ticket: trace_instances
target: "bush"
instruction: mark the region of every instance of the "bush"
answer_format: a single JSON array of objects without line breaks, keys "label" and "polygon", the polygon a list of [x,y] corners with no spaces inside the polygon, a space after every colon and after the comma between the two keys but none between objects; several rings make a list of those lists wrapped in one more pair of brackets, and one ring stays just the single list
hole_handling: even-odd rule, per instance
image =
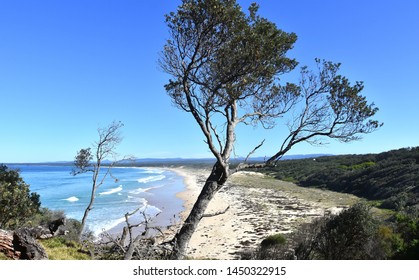
[{"label": "bush", "polygon": [[[386,259],[392,258],[396,253],[403,249],[404,242],[399,234],[390,227],[381,223],[372,216],[369,205],[361,204],[355,204],[355,205],[335,216],[325,216],[314,220],[310,223],[304,224],[298,229],[289,235],[285,236],[279,234],[270,236],[265,239],[257,250],[241,254],[242,259],[288,259],[311,260],[316,259],[339,260]],[[405,251],[405,255],[412,254],[419,246],[419,242],[413,242],[409,249]],[[410,226],[411,229],[416,227]]]},{"label": "bush", "polygon": [[264,248],[275,247],[284,245],[286,242],[286,238],[281,234],[277,234],[269,236],[268,237],[264,239],[261,243],[261,247]]},{"label": "bush", "polygon": [[395,257],[397,259],[419,259],[419,218],[417,213],[408,213],[397,213],[395,216],[396,222],[397,232],[401,237],[403,241],[403,245],[401,249],[397,253]]},{"label": "bush", "polygon": [[319,232],[314,241],[314,247],[315,257],[320,259],[335,260],[364,259],[382,259],[387,257],[382,254],[378,233],[378,222],[371,215],[369,206],[362,204],[356,204],[350,208],[341,212],[339,215],[329,218]]},{"label": "bush", "polygon": [[33,192],[31,193],[29,189],[29,185],[26,184],[20,176],[19,172],[15,170],[9,170],[8,167],[2,164],[0,167],[0,228],[5,229],[15,229],[25,223],[29,219],[39,212],[40,204],[41,206],[39,195]]}]

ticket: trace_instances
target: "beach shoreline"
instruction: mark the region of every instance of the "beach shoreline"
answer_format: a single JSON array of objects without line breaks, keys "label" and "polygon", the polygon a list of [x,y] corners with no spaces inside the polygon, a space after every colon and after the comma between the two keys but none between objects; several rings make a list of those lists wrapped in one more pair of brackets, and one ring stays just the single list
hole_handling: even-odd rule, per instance
[{"label": "beach shoreline", "polygon": [[[257,248],[263,239],[272,234],[281,233],[290,233],[303,223],[309,222],[313,219],[329,213],[337,213],[342,210],[357,202],[360,199],[352,195],[299,187],[294,184],[273,179],[263,174],[255,172],[242,171],[232,175],[226,184],[214,197],[209,204],[205,214],[224,213],[217,215],[203,218],[200,222],[189,243],[186,254],[188,258],[197,259],[220,259],[224,260],[239,259],[241,253]],[[182,223],[189,214],[210,172],[210,169],[187,167],[169,168],[184,178],[185,190],[176,196],[184,200],[184,211],[180,214]],[[176,232],[176,228],[172,233]]]},{"label": "beach shoreline", "polygon": [[[188,258],[197,259],[214,259],[223,260],[240,259],[240,254],[257,248],[263,239],[270,235],[278,233],[290,233],[303,223],[309,222],[313,219],[329,213],[337,213],[360,200],[353,195],[337,193],[329,191],[299,187],[295,184],[276,180],[260,173],[241,171],[231,176],[226,184],[214,197],[209,204],[205,214],[223,213],[208,217],[205,217],[201,220],[188,245],[186,254]],[[166,228],[162,229],[164,233],[160,241],[170,241],[176,233],[189,214],[210,172],[210,168],[180,166],[176,167],[159,167],[155,169],[174,172],[183,179],[184,190],[176,193],[176,197],[183,201],[183,210],[177,213],[178,217]],[[111,232],[121,233],[124,224],[121,224]]]}]

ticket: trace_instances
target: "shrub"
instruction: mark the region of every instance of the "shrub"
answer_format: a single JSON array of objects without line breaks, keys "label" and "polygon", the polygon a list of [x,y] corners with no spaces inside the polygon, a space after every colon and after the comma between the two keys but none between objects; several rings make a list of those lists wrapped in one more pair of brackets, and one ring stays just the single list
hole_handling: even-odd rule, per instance
[{"label": "shrub", "polygon": [[364,204],[356,204],[350,208],[341,212],[339,215],[329,218],[319,232],[314,241],[314,249],[317,258],[322,259],[336,260],[363,259],[381,259],[386,257],[378,253],[382,250],[376,250],[379,246],[378,237],[378,222],[372,216],[370,212],[370,207]]},{"label": "shrub", "polygon": [[397,259],[419,259],[419,218],[417,213],[398,213],[395,215],[396,221],[397,232],[403,240],[403,247],[397,253],[395,257]]},{"label": "shrub", "polygon": [[264,239],[261,243],[261,247],[264,248],[266,248],[280,246],[284,245],[286,242],[286,238],[281,234],[276,234],[274,235],[268,236],[268,237]]},{"label": "shrub", "polygon": [[[245,252],[240,256],[245,259],[297,259],[301,260],[324,259],[333,260],[386,259],[390,258],[403,247],[403,241],[399,234],[395,233],[392,228],[379,223],[372,215],[370,211],[370,207],[364,204],[357,204],[335,216],[325,216],[314,220],[310,223],[304,224],[298,229],[285,237],[279,234],[270,236],[266,238],[258,249],[252,252]],[[417,248],[418,243],[412,244],[408,253],[414,252],[413,248]]]},{"label": "shrub", "polygon": [[30,218],[39,212],[40,204],[41,206],[39,195],[33,192],[30,192],[29,187],[20,176],[19,172],[16,170],[9,170],[8,167],[2,164],[0,167],[0,228],[7,229],[15,229],[25,223]]}]

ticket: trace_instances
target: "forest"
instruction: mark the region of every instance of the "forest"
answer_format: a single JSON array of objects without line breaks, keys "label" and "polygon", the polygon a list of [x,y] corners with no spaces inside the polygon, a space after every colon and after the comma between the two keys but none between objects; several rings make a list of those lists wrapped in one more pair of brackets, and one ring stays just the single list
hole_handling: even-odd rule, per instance
[{"label": "forest", "polygon": [[382,208],[391,209],[399,211],[407,207],[412,208],[417,208],[419,203],[419,147],[411,147],[375,154],[326,156],[294,160],[286,160],[278,161],[275,167],[266,167],[262,171],[278,179],[296,183],[300,186],[322,188],[340,192],[350,193],[363,198],[376,201],[376,205]]}]

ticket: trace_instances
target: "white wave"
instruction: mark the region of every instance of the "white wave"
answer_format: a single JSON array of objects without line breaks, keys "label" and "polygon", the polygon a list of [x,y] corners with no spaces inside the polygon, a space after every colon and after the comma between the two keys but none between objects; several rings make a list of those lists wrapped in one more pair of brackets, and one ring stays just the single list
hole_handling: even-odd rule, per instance
[{"label": "white wave", "polygon": [[155,206],[154,206],[147,204],[147,205],[141,208],[141,210],[145,212],[145,214],[151,217],[155,216],[160,213],[162,212],[162,210]]},{"label": "white wave", "polygon": [[123,202],[127,202],[132,203],[132,202],[139,203],[141,205],[147,205],[147,200],[145,198],[132,196],[128,195],[126,200]]},{"label": "white wave", "polygon": [[111,229],[124,222],[125,221],[125,217],[121,217],[121,218],[109,221],[96,224],[94,223],[90,224],[90,227],[96,237],[97,237],[102,233]]},{"label": "white wave", "polygon": [[135,190],[133,190],[128,193],[132,194],[138,194],[145,193],[151,190],[156,189],[162,187],[160,186],[152,186],[154,187],[143,188],[139,188]]},{"label": "white wave", "polygon": [[99,195],[107,195],[120,192],[123,188],[122,189],[122,185],[121,185],[116,188],[110,189],[110,190],[99,193]]},{"label": "white wave", "polygon": [[143,178],[136,180],[140,183],[146,183],[158,181],[165,179],[167,177],[164,175],[157,175],[155,176],[151,176],[144,178]]},{"label": "white wave", "polygon": [[165,172],[165,170],[156,169],[152,168],[144,168],[144,171],[141,173],[150,174],[161,174]]},{"label": "white wave", "polygon": [[[118,217],[120,218],[115,218],[111,220],[103,220],[103,218],[98,221],[94,222],[90,222],[89,227],[93,232],[96,237],[99,237],[104,231],[108,231],[114,228],[120,224],[125,222],[125,217]],[[149,205],[147,200],[143,198],[137,198],[129,196],[128,197],[128,198],[138,203],[138,207],[140,207],[139,213],[140,212],[144,211],[148,216],[154,215],[153,216],[162,211],[160,209],[151,205]],[[131,212],[135,209],[129,209],[131,210],[126,209],[127,212]],[[137,212],[136,216],[138,219],[138,214]],[[139,218],[142,219],[142,217]],[[124,201],[127,202],[129,201]]]},{"label": "white wave", "polygon": [[80,199],[74,196],[73,196],[65,199],[62,199],[70,202],[75,202],[79,200]]}]

